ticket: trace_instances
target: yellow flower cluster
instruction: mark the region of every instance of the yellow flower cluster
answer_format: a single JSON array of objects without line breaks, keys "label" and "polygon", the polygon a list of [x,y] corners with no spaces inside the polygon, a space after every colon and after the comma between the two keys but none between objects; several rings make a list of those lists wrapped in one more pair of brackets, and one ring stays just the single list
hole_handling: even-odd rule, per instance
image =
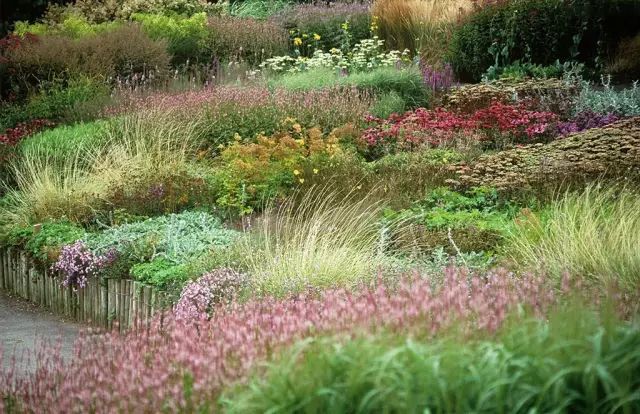
[{"label": "yellow flower cluster", "polygon": [[379,20],[379,17],[374,15],[371,20],[370,28],[371,34],[376,33],[379,28],[378,24]]}]

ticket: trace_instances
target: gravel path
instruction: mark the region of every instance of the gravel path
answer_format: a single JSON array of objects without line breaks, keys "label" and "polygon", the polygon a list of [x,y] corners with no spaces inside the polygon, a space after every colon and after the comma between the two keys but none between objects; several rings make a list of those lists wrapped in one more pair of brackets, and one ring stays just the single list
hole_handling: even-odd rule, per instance
[{"label": "gravel path", "polygon": [[[27,350],[32,351],[36,349],[38,341],[44,339],[53,343],[61,339],[61,349],[63,357],[68,358],[72,352],[73,341],[77,337],[82,326],[64,319],[28,302],[9,296],[4,292],[0,291],[0,346],[3,350],[2,363],[1,369],[5,369],[9,366],[13,352],[18,359]],[[24,366],[21,370],[31,370],[32,366],[28,367]]]}]

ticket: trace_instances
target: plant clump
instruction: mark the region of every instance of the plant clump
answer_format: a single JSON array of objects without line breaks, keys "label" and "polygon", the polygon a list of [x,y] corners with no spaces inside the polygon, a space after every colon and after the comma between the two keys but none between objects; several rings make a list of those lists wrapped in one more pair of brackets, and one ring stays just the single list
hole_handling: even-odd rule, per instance
[{"label": "plant clump", "polygon": [[544,144],[527,145],[493,154],[482,155],[473,163],[460,163],[451,167],[456,173],[457,177],[449,181],[451,185],[464,187],[483,186],[492,186],[502,190],[516,191],[520,189],[535,188],[547,185],[557,185],[574,180],[594,179],[599,177],[606,178],[632,178],[640,172],[640,118],[636,117],[619,121],[601,128],[596,128],[570,135],[563,139]]}]

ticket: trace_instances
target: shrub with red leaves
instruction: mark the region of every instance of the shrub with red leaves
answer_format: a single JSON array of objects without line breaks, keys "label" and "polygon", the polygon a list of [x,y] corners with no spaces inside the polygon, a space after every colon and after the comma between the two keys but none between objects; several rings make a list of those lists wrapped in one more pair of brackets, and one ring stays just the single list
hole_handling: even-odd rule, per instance
[{"label": "shrub with red leaves", "polygon": [[7,145],[12,146],[17,144],[20,140],[37,132],[45,128],[54,126],[54,123],[45,119],[36,119],[17,124],[14,128],[9,128],[2,134],[0,134],[0,145]]},{"label": "shrub with red leaves", "polygon": [[371,125],[363,134],[362,138],[367,147],[389,146],[393,149],[406,150],[425,145],[438,146],[449,144],[461,135],[466,137],[483,141],[494,142],[500,137],[508,137],[515,142],[528,142],[545,137],[554,129],[549,127],[557,121],[558,116],[550,112],[539,112],[530,110],[522,105],[511,105],[500,102],[494,100],[489,107],[481,109],[470,115],[454,112],[441,108],[430,110],[422,108],[399,115],[395,114],[387,119],[381,119],[370,116],[366,119]]}]

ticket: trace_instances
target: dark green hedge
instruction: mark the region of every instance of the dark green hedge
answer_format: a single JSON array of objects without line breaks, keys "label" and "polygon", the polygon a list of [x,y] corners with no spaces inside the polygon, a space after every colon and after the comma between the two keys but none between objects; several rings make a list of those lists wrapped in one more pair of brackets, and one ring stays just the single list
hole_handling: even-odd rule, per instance
[{"label": "dark green hedge", "polygon": [[576,60],[585,63],[588,68],[600,70],[613,53],[621,38],[632,36],[640,30],[640,0],[512,0],[502,4],[486,7],[466,19],[454,33],[449,58],[457,74],[462,80],[477,81],[489,66],[496,64],[505,65],[518,61],[547,65],[557,61]]}]

